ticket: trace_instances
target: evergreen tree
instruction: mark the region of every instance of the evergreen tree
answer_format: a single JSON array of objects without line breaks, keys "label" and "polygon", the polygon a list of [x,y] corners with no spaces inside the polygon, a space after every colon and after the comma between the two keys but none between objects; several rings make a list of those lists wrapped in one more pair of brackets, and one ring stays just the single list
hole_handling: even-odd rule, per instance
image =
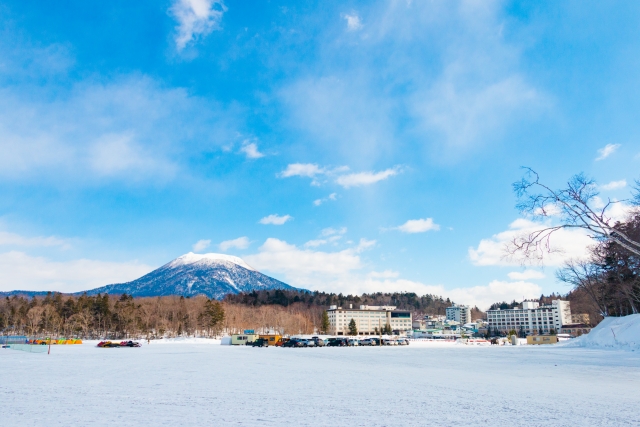
[{"label": "evergreen tree", "polygon": [[329,319],[327,311],[323,311],[322,315],[321,324],[321,331],[324,335],[325,334],[328,332],[330,326],[329,321]]},{"label": "evergreen tree", "polygon": [[349,329],[349,334],[352,335],[357,335],[358,333],[356,323],[354,319],[352,318],[350,322],[348,327]]},{"label": "evergreen tree", "polygon": [[217,301],[207,300],[204,305],[204,309],[201,315],[202,323],[208,330],[213,330],[216,335],[223,322],[225,317],[224,309],[221,303]]}]

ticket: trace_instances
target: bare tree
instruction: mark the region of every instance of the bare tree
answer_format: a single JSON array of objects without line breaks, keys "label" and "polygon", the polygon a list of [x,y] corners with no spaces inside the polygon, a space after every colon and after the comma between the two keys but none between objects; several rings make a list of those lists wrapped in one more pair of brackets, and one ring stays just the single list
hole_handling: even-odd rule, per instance
[{"label": "bare tree", "polygon": [[[544,218],[559,215],[560,224],[541,228],[528,234],[522,235],[513,239],[506,249],[509,256],[521,255],[524,262],[538,260],[542,260],[544,254],[552,252],[550,239],[554,232],[563,229],[579,229],[586,230],[595,241],[613,241],[636,256],[640,256],[640,241],[632,238],[620,227],[620,223],[609,216],[608,211],[614,204],[623,202],[609,199],[605,202],[599,203],[597,187],[595,181],[582,174],[575,175],[568,181],[566,189],[554,190],[541,182],[538,174],[532,168],[525,168],[527,172],[523,179],[513,184],[513,188],[519,199],[517,207],[521,213],[538,218]],[[640,191],[635,196],[634,204],[640,204]]]},{"label": "bare tree", "polygon": [[610,288],[607,282],[604,271],[601,266],[591,260],[569,260],[562,269],[556,273],[558,280],[572,285],[575,289],[579,289],[585,292],[596,306],[603,317],[609,316],[608,304]]}]

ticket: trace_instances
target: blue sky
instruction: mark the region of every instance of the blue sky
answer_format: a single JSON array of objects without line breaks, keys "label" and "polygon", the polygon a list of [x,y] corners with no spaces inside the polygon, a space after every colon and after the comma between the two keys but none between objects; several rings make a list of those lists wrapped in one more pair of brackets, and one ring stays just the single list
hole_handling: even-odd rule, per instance
[{"label": "blue sky", "polygon": [[625,199],[639,172],[640,35],[637,30],[639,3],[466,1],[461,2],[259,2],[180,0],[135,3],[114,0],[98,6],[84,2],[46,3],[35,7],[14,0],[0,3],[0,267],[0,290],[21,289],[75,291],[136,278],[186,252],[223,252],[240,256],[262,271],[295,286],[336,292],[405,291],[439,294],[483,307],[493,301],[569,290],[553,278],[564,257],[579,256],[589,238],[576,234],[559,234],[554,242],[565,254],[548,259],[544,267],[524,267],[501,258],[502,245],[517,232],[536,226],[518,215],[510,185],[522,175],[521,165],[533,167],[551,186],[561,186],[572,174],[583,171],[599,181],[603,198]]}]

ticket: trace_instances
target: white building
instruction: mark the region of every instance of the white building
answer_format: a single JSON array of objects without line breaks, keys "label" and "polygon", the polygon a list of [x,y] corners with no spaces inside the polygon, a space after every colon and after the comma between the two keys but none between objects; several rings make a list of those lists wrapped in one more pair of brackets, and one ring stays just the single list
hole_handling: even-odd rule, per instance
[{"label": "white building", "polygon": [[454,321],[460,324],[465,324],[471,322],[471,312],[469,306],[459,305],[453,305],[453,306],[446,308],[446,321]]},{"label": "white building", "polygon": [[567,301],[555,300],[549,305],[539,306],[539,302],[529,301],[523,301],[523,308],[508,309],[502,310],[499,309],[487,311],[488,328],[492,332],[496,330],[506,332],[513,330],[527,334],[538,333],[548,334],[553,329],[557,332],[565,325],[571,323],[571,316],[570,303]]},{"label": "white building", "polygon": [[396,306],[371,306],[361,305],[359,309],[347,308],[338,307],[334,305],[330,307],[327,311],[330,326],[329,333],[333,335],[349,335],[349,323],[354,319],[358,331],[358,335],[374,335],[381,330],[385,329],[386,325],[389,325],[391,330],[398,333],[405,333],[412,330],[412,316],[410,311],[396,310]]}]

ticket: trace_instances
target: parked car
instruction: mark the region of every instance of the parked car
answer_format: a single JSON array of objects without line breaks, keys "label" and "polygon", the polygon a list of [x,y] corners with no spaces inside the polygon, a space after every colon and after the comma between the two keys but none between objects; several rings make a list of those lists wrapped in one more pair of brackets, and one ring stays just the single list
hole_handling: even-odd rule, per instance
[{"label": "parked car", "polygon": [[275,346],[278,347],[282,347],[291,339],[287,338],[282,338],[276,342]]},{"label": "parked car", "polygon": [[294,339],[290,339],[283,343],[282,347],[300,347],[301,345],[298,340]]},{"label": "parked car", "polygon": [[354,339],[356,338],[352,339],[348,339],[347,344],[348,342],[348,346],[359,346],[359,342],[358,339]]},{"label": "parked car", "polygon": [[397,341],[397,344],[400,345],[409,345],[409,341],[408,340],[403,338],[399,338]]},{"label": "parked car", "polygon": [[315,343],[315,346],[321,347],[326,345],[325,341],[318,337],[312,337],[311,340],[312,341]]},{"label": "parked car", "polygon": [[331,347],[334,346],[347,346],[347,340],[343,338],[330,338],[328,344],[327,342],[327,346]]},{"label": "parked car", "polygon": [[268,347],[268,340],[264,338],[258,338],[257,340],[250,342],[248,342],[244,345],[248,345],[254,347]]},{"label": "parked car", "polygon": [[373,346],[377,346],[381,345],[380,343],[380,339],[378,338],[370,338],[371,344],[369,344]]},{"label": "parked car", "polygon": [[304,340],[306,344],[306,347],[315,347],[316,345],[316,344],[315,340],[311,339],[307,339],[309,340]]}]

